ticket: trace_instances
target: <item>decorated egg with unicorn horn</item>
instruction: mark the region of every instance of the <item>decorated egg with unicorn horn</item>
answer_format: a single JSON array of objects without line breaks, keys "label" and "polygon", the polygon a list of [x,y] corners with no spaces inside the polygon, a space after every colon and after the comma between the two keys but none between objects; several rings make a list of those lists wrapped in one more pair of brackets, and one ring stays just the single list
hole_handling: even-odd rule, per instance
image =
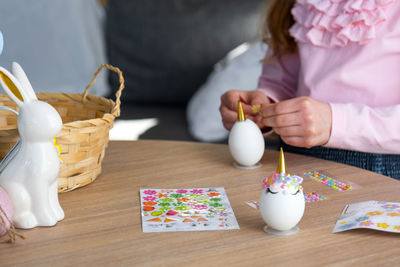
[{"label": "decorated egg with unicorn horn", "polygon": [[244,169],[252,169],[261,166],[259,162],[264,154],[265,148],[265,143],[264,138],[259,128],[256,123],[249,119],[246,119],[241,102],[239,100],[238,105],[238,117],[230,132],[228,141],[230,152],[232,156],[235,161],[234,166]]},{"label": "decorated egg with unicorn horn", "polygon": [[295,234],[300,230],[297,226],[304,213],[305,205],[305,201],[302,187],[301,184],[304,178],[286,173],[284,157],[282,148],[281,147],[279,161],[276,173],[264,179],[262,187],[263,189],[260,196],[260,204],[259,209],[264,222],[268,225],[263,228],[268,233],[279,235],[290,235]]}]

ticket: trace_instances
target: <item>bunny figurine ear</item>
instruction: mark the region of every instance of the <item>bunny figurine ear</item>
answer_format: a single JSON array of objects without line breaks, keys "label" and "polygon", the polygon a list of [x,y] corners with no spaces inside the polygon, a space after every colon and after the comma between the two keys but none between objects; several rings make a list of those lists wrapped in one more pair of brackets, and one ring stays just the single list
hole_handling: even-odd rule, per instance
[{"label": "bunny figurine ear", "polygon": [[18,80],[10,73],[5,69],[2,67],[0,67],[0,83],[3,88],[5,91],[9,96],[18,106],[23,106],[24,102],[28,102],[31,100],[30,95],[26,94]]},{"label": "bunny figurine ear", "polygon": [[27,76],[22,68],[17,62],[13,62],[12,65],[12,70],[11,70],[16,79],[19,81],[22,86],[23,91],[27,94],[28,94],[30,99],[32,100],[36,100],[37,98],[36,94],[35,93]]},{"label": "bunny figurine ear", "polygon": [[2,53],[3,49],[3,36],[1,30],[0,32],[0,55]]}]

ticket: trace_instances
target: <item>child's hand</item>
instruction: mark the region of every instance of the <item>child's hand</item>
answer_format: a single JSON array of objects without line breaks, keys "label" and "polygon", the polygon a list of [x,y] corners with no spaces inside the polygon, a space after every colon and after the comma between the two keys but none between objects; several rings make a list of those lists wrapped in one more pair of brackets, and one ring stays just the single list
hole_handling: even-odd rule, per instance
[{"label": "child's hand", "polygon": [[247,118],[254,121],[260,125],[259,118],[257,118],[258,113],[252,109],[252,105],[259,105],[267,103],[270,103],[270,101],[265,94],[260,91],[255,90],[253,91],[248,91],[230,90],[222,95],[221,98],[220,112],[221,114],[224,127],[228,130],[230,130],[237,119],[237,107],[239,99],[242,103],[243,110]]},{"label": "child's hand", "polygon": [[314,146],[323,145],[327,143],[330,137],[332,121],[331,120],[331,109],[329,103],[321,102],[309,97],[298,97],[292,99],[283,101],[272,105],[262,105],[261,110],[262,122],[264,126],[271,127],[281,138],[286,144],[299,147],[304,147],[309,148]]}]

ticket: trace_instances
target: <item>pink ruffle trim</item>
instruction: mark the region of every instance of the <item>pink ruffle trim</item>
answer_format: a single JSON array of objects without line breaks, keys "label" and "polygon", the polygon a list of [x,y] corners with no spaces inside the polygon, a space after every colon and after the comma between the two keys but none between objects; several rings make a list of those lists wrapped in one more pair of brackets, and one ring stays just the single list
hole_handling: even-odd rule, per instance
[{"label": "pink ruffle trim", "polygon": [[387,18],[383,8],[393,3],[395,0],[297,0],[292,12],[296,22],[290,29],[290,33],[298,42],[310,42],[316,46],[327,47],[344,47],[350,42],[355,42],[360,44],[364,44],[376,37],[375,30],[377,25],[387,20]]}]

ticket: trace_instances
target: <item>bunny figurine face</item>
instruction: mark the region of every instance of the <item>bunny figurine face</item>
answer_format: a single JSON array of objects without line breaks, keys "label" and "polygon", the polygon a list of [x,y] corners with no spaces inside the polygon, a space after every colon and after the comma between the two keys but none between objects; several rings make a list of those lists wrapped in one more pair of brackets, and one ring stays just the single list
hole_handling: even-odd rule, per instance
[{"label": "bunny figurine face", "polygon": [[52,106],[45,102],[36,100],[34,100],[20,107],[18,122],[19,125],[18,130],[21,138],[26,140],[33,141],[47,141],[57,136],[57,134],[61,131],[62,127],[62,121],[58,113]]},{"label": "bunny figurine face", "polygon": [[0,174],[0,185],[5,189],[13,203],[14,214],[12,219],[17,227],[26,229],[38,226],[52,226],[64,218],[64,213],[58,201],[58,176],[60,164],[57,149],[54,145],[53,140],[62,129],[62,121],[57,111],[50,105],[37,99],[32,87],[24,71],[15,61],[12,67],[12,74],[0,66],[0,84],[12,100],[19,106],[18,127],[20,138],[18,145],[7,154],[7,163],[2,166]]}]

